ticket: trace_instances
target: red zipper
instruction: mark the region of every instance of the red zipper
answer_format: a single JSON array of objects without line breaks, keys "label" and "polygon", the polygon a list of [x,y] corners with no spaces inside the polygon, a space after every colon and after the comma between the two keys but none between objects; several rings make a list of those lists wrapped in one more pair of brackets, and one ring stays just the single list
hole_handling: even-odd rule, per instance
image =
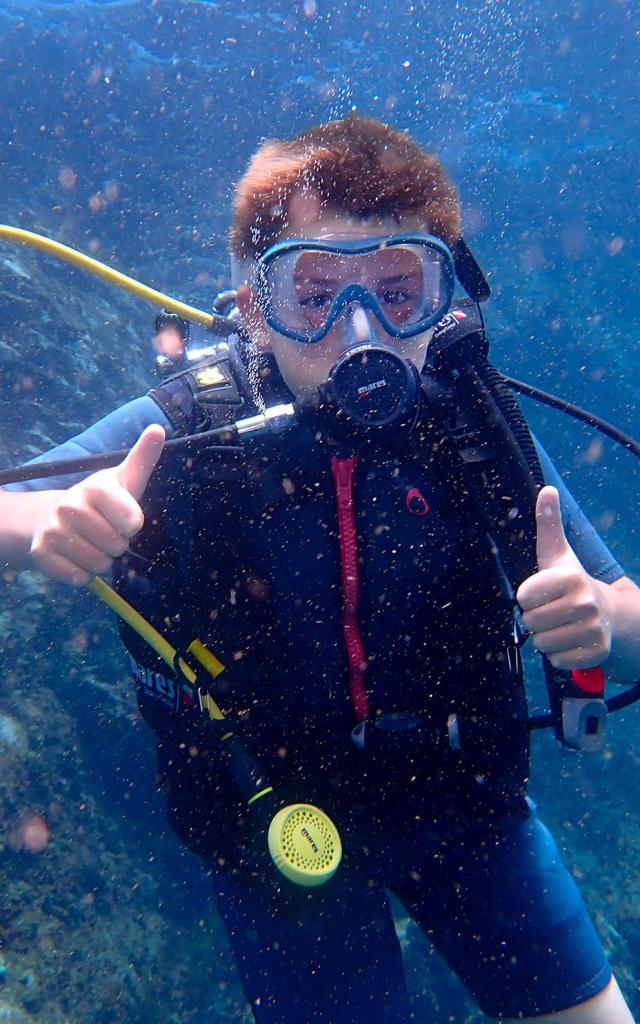
[{"label": "red zipper", "polygon": [[343,612],[343,629],[349,664],[349,682],[352,705],[358,722],[368,719],[370,714],[364,679],[366,660],[358,623],[359,591],[359,572],[353,496],[353,480],[357,456],[341,459],[333,455],[331,463],[336,492],[341,561]]}]

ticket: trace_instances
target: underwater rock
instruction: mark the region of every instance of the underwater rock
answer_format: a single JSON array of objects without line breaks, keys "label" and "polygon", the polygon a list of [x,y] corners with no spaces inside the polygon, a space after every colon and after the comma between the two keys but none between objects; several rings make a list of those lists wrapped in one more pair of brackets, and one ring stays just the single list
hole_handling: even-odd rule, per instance
[{"label": "underwater rock", "polygon": [[30,1024],[30,1017],[25,1014],[22,1010],[4,1001],[0,1001],[0,1024]]},{"label": "underwater rock", "polygon": [[30,279],[30,275],[22,266],[16,258],[6,257],[1,260],[2,265],[19,277],[26,279]]},{"label": "underwater rock", "polygon": [[9,756],[21,758],[28,754],[29,746],[26,730],[18,721],[7,714],[0,712],[0,759]]}]

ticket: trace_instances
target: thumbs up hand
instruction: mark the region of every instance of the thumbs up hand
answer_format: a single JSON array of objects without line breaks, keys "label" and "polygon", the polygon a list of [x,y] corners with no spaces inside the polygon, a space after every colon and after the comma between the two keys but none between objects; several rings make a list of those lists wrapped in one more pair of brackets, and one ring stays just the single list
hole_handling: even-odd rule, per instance
[{"label": "thumbs up hand", "polygon": [[523,613],[523,623],[531,634],[537,650],[547,655],[554,667],[565,670],[586,668],[599,665],[610,655],[612,638],[611,612],[606,586],[593,578],[586,572],[566,539],[562,522],[558,490],[547,485],[540,492],[536,506],[538,572],[521,583],[516,596]]},{"label": "thumbs up hand", "polygon": [[84,585],[93,577],[110,569],[113,559],[126,552],[131,538],[142,528],[144,516],[138,503],[162,452],[166,433],[160,425],[153,425],[146,428],[132,449],[118,466],[97,472],[65,491],[51,492],[53,499],[41,524],[34,532],[31,547],[31,560],[34,567],[51,577],[76,586]]}]

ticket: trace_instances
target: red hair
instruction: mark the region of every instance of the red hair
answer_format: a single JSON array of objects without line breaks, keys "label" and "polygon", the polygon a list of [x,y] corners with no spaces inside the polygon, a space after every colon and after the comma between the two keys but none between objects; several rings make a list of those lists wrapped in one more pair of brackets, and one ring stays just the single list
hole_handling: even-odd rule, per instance
[{"label": "red hair", "polygon": [[256,258],[278,239],[287,228],[289,205],[294,195],[315,194],[321,207],[331,206],[350,215],[364,217],[371,215],[398,217],[404,213],[414,214],[424,221],[429,231],[451,245],[460,237],[460,209],[457,194],[438,159],[424,150],[410,137],[377,120],[353,116],[317,125],[290,140],[267,140],[258,148],[236,188],[230,237],[231,252],[238,259]]}]

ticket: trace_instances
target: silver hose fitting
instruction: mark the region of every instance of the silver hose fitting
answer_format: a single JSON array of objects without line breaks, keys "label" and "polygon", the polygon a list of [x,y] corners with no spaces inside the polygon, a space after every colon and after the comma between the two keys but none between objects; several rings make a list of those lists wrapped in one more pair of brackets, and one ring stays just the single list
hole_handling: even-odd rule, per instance
[{"label": "silver hose fitting", "polygon": [[295,409],[292,403],[274,406],[268,409],[263,413],[237,421],[235,427],[239,437],[251,437],[265,432],[278,433],[282,432],[294,423]]}]

